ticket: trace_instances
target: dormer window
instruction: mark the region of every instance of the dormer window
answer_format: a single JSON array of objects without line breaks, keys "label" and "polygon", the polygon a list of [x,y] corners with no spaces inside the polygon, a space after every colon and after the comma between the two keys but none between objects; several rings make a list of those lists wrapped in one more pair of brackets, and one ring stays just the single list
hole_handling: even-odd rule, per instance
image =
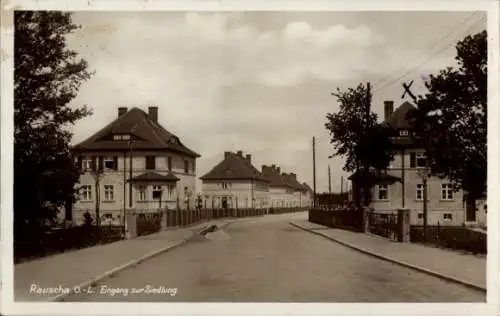
[{"label": "dormer window", "polygon": [[130,140],[130,135],[128,134],[117,134],[113,135],[113,140]]},{"label": "dormer window", "polygon": [[403,129],[399,131],[399,135],[402,136],[408,136],[409,134],[408,130],[404,129]]}]

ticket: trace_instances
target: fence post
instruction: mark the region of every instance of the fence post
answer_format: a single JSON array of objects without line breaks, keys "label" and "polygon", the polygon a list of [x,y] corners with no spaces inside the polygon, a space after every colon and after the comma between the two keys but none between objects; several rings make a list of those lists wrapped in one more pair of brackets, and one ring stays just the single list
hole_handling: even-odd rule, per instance
[{"label": "fence post", "polygon": [[371,233],[370,228],[370,221],[371,215],[370,217],[371,211],[368,207],[364,207],[363,210],[363,216],[362,223],[363,227],[362,228],[365,233]]},{"label": "fence post", "polygon": [[408,209],[398,209],[397,220],[398,218],[398,241],[401,242],[405,243],[406,242],[410,242],[410,210]]},{"label": "fence post", "polygon": [[163,232],[164,229],[165,231],[167,227],[167,215],[168,217],[167,209],[163,209],[161,213],[161,217],[160,228]]},{"label": "fence post", "polygon": [[136,237],[137,237],[137,226],[136,215],[132,213],[133,214],[127,214],[126,217],[127,230],[126,231],[126,239],[132,239]]}]

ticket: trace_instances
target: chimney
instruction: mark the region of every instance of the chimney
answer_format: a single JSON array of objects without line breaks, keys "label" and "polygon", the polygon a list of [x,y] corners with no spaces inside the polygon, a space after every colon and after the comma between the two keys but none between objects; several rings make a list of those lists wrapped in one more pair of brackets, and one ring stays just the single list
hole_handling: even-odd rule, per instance
[{"label": "chimney", "polygon": [[237,155],[240,157],[243,157],[243,152],[241,151],[237,151]]},{"label": "chimney", "polygon": [[263,173],[267,170],[267,166],[266,165],[262,165],[262,173]]},{"label": "chimney", "polygon": [[158,122],[158,107],[154,106],[150,107],[148,107],[148,113],[150,117],[151,117],[153,121]]},{"label": "chimney", "polygon": [[389,118],[392,114],[394,110],[394,102],[392,101],[384,101],[384,121],[388,121]]},{"label": "chimney", "polygon": [[231,152],[227,151],[225,151],[224,154],[224,159],[226,159],[230,156]]},{"label": "chimney", "polygon": [[251,155],[249,154],[246,155],[246,159],[250,164],[251,162]]},{"label": "chimney", "polygon": [[127,107],[118,107],[118,117],[119,117],[127,112]]},{"label": "chimney", "polygon": [[277,167],[276,169],[278,174],[280,174],[280,170],[281,172],[280,167]]}]

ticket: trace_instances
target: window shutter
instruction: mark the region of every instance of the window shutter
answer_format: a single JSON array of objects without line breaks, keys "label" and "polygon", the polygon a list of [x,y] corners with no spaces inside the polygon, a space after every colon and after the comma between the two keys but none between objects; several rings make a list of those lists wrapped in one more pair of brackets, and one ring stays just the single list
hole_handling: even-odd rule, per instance
[{"label": "window shutter", "polygon": [[83,160],[83,157],[82,156],[78,156],[77,158],[77,162],[78,168],[82,169],[82,170],[84,169],[82,164]]},{"label": "window shutter", "polygon": [[104,158],[103,156],[99,156],[99,161],[98,170],[101,171],[103,170]]},{"label": "window shutter", "polygon": [[97,169],[97,158],[96,156],[92,156],[91,161],[91,169],[94,171],[98,170]]},{"label": "window shutter", "polygon": [[118,156],[113,156],[113,168],[114,170],[118,170]]},{"label": "window shutter", "polygon": [[410,168],[415,168],[416,166],[416,153],[410,153]]},{"label": "window shutter", "polygon": [[172,169],[172,157],[170,156],[168,156],[168,170],[171,171]]}]

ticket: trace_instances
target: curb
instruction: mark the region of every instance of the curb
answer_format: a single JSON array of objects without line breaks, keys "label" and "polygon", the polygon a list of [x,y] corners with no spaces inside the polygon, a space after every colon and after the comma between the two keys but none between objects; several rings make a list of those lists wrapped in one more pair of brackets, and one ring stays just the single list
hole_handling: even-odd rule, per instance
[{"label": "curb", "polygon": [[349,243],[345,242],[312,230],[295,223],[289,222],[292,226],[308,232],[322,237],[335,242],[352,249],[367,255],[390,262],[420,272],[436,277],[441,279],[459,284],[475,290],[480,291],[486,293],[487,289],[481,286],[475,284],[442,274],[425,268],[414,265],[388,257],[380,255],[375,253],[353,245]]},{"label": "curb", "polygon": [[[171,250],[180,246],[187,242],[192,236],[186,238],[179,241],[175,241],[171,243],[165,247],[161,248],[143,256],[138,259],[132,260],[118,267],[108,271],[99,276],[75,286],[74,285],[68,293],[63,293],[53,297],[48,298],[48,302],[59,302],[63,300],[67,297],[75,293],[75,289],[79,289],[86,288],[94,286],[98,283],[105,279],[112,277],[118,273],[133,266],[137,265],[141,263],[146,260],[150,259],[158,255]],[[212,225],[208,225],[208,226],[194,232],[192,235],[199,234],[207,230],[209,230]],[[230,224],[226,222],[219,225],[215,224],[220,229]]]}]

